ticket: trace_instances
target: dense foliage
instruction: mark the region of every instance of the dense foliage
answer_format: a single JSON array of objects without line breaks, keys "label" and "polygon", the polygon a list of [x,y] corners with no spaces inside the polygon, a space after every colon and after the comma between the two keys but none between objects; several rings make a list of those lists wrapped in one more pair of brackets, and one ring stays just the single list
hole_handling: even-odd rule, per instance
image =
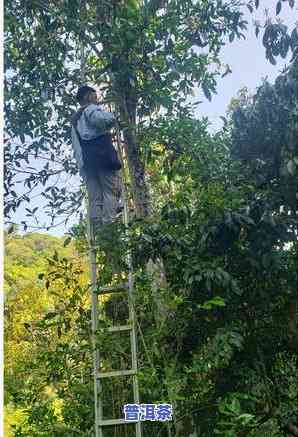
[{"label": "dense foliage", "polygon": [[[87,281],[86,272],[80,271],[84,266],[78,262],[76,253],[68,248],[64,248],[60,239],[41,234],[29,234],[22,237],[15,234],[9,234],[6,239],[5,280],[5,383],[6,426],[5,435],[18,435],[17,431],[13,432],[16,426],[26,422],[23,432],[27,435],[35,435],[31,430],[30,421],[26,421],[27,416],[26,407],[30,408],[34,420],[42,416],[46,404],[54,419],[59,422],[61,402],[52,381],[57,368],[45,366],[45,360],[50,358],[56,349],[62,353],[61,346],[63,342],[61,335],[61,325],[70,327],[70,320],[65,317],[51,329],[54,316],[62,313],[64,309],[70,307],[70,298],[76,303],[76,310],[71,315],[72,323],[80,309],[78,302],[86,303],[87,295],[81,296]],[[42,274],[46,270],[46,266],[54,263],[58,253],[62,258],[61,264],[71,278],[74,271],[79,277],[79,281],[75,287],[73,282],[70,289],[61,291],[61,284],[57,283],[57,288],[49,287],[49,283],[43,281]],[[79,334],[78,326],[75,326],[75,336]],[[80,344],[80,357],[83,352],[83,344]],[[66,362],[56,363],[64,368]],[[55,272],[55,278],[59,279],[59,272]],[[68,328],[68,339],[72,337]],[[42,427],[44,433],[48,427]],[[51,430],[48,435],[53,435]]]},{"label": "dense foliage", "polygon": [[[55,215],[66,218],[78,210],[78,196],[71,188],[65,191],[65,182],[61,184],[56,180],[59,175],[71,177],[76,173],[76,166],[70,158],[69,143],[70,139],[69,120],[74,107],[73,91],[82,80],[82,68],[85,80],[99,85],[106,102],[111,102],[118,115],[124,129],[123,133],[130,172],[130,176],[135,203],[140,215],[146,215],[148,208],[148,200],[141,149],[138,144],[140,136],[148,124],[148,119],[162,110],[170,113],[187,109],[185,98],[197,84],[201,86],[209,99],[215,90],[215,78],[222,72],[218,54],[227,36],[232,33],[239,37],[246,24],[235,1],[195,2],[187,1],[181,6],[180,2],[153,1],[144,3],[140,1],[103,3],[80,1],[50,2],[46,5],[42,2],[8,2],[6,9],[6,89],[7,137],[5,190],[7,198],[5,212],[9,217],[24,202],[30,203],[33,195],[43,186],[42,195],[50,220],[49,225],[55,222]],[[18,197],[16,181],[22,177],[27,192]],[[39,205],[27,206],[29,217],[38,217]],[[45,103],[40,96],[49,88],[51,99]]]},{"label": "dense foliage", "polygon": [[[263,84],[254,98],[243,96],[233,102],[231,115],[223,132],[212,136],[208,133],[206,124],[186,116],[174,117],[170,120],[157,120],[145,142],[150,142],[150,152],[147,157],[147,169],[153,173],[155,212],[150,218],[130,222],[130,243],[133,253],[137,294],[136,309],[139,322],[139,373],[142,402],[172,401],[175,411],[175,419],[170,431],[166,426],[144,423],[144,436],[148,435],[203,436],[291,436],[297,433],[297,402],[296,359],[298,340],[295,311],[297,306],[297,222],[291,192],[296,169],[287,163],[295,160],[297,149],[290,140],[297,125],[292,123],[297,100],[285,102],[290,106],[287,118],[276,128],[278,114],[285,103],[283,93],[276,94],[282,83],[297,83],[297,69],[294,63],[289,72],[277,79],[275,85]],[[38,285],[43,292],[33,294],[39,303],[42,295],[52,300],[52,308],[29,305],[34,314],[22,310],[22,319],[7,318],[8,345],[13,345],[15,341],[10,332],[18,326],[16,359],[7,362],[8,394],[10,403],[25,413],[24,424],[20,426],[20,418],[14,436],[92,435],[92,388],[89,321],[88,282],[82,273],[86,266],[69,248],[62,249],[62,240],[54,255],[39,254],[40,275]],[[114,321],[124,322],[128,315],[121,299],[110,299],[104,303],[107,317],[102,319],[98,339],[106,368],[128,367],[129,349],[124,337],[114,341],[102,329]],[[34,258],[23,250],[17,257],[18,247],[30,247],[32,237],[8,236],[7,250],[9,290],[14,287],[19,293],[8,294],[6,311],[19,314],[17,308],[28,295],[24,284],[15,285],[16,277],[9,274],[17,266],[23,272]],[[112,280],[119,258],[122,230],[122,226],[114,226],[99,238],[102,249],[98,261],[103,282]],[[120,414],[121,406],[131,395],[126,384],[104,385],[106,414]],[[158,290],[159,300],[154,295],[146,269],[148,258],[157,259],[161,256],[164,261],[168,287]],[[85,229],[82,223],[71,231],[76,249],[82,255],[86,251]],[[267,143],[256,123],[263,125],[272,120],[272,141]],[[279,168],[288,168],[287,174],[274,171],[275,154],[283,157]],[[42,246],[48,237],[36,235],[36,244]],[[278,99],[273,107],[267,104],[268,94]],[[116,435],[128,436],[131,430],[119,428]],[[166,314],[161,318],[158,304],[162,300]],[[282,139],[290,138],[277,143],[275,128]],[[26,360],[25,343],[32,360]],[[267,154],[266,144],[272,144],[272,152]],[[10,373],[16,382],[10,386]],[[252,142],[258,133],[258,142]],[[64,259],[63,250],[69,253]]]},{"label": "dense foliage", "polygon": [[[5,109],[6,113],[5,164],[5,214],[8,221],[14,221],[14,213],[21,206],[27,214],[22,224],[26,230],[29,224],[34,229],[49,227],[60,222],[66,222],[76,213],[80,213],[83,194],[76,174],[77,169],[69,147],[70,140],[69,119],[75,107],[74,90],[84,80],[99,86],[104,101],[112,105],[121,123],[130,173],[131,189],[139,215],[147,215],[150,201],[147,186],[150,181],[144,165],[146,150],[141,145],[142,136],[147,135],[156,116],[171,117],[175,114],[190,113],[191,105],[186,104],[186,97],[191,96],[195,87],[201,88],[209,100],[216,89],[216,80],[230,70],[220,62],[220,49],[229,42],[245,36],[247,23],[243,18],[243,8],[249,7],[252,12],[264,4],[258,1],[241,4],[236,0],[184,1],[170,0],[97,2],[92,0],[49,2],[20,0],[7,2],[5,10]],[[271,61],[280,55],[285,56],[291,49],[295,57],[297,45],[297,28],[289,29],[284,25],[268,19],[261,32],[267,55]],[[40,219],[40,211],[46,212],[48,219],[45,224]],[[289,6],[294,7],[294,0],[289,0]]]}]

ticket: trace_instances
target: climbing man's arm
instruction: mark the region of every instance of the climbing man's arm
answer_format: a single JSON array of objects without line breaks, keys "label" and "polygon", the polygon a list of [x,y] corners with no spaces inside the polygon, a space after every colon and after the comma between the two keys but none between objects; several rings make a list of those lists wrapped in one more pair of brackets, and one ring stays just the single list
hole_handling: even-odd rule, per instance
[{"label": "climbing man's arm", "polygon": [[104,130],[112,128],[115,124],[116,121],[114,116],[112,113],[104,111],[98,106],[96,105],[89,105],[89,107],[84,111],[86,111],[86,115],[90,124],[97,128],[99,130]]}]

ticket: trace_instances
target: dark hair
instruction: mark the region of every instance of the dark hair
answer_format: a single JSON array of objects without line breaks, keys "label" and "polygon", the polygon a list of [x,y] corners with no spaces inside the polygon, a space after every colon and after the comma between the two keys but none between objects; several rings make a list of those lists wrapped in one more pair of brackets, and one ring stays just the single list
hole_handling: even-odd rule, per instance
[{"label": "dark hair", "polygon": [[85,97],[90,93],[92,92],[96,92],[96,90],[90,86],[84,85],[79,88],[77,93],[76,98],[80,104],[84,102]]}]

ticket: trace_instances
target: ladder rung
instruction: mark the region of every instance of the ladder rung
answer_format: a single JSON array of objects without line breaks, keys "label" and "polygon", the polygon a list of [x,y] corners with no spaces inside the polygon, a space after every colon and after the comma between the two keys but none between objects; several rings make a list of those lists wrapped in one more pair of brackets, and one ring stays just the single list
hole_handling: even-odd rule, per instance
[{"label": "ladder rung", "polygon": [[137,423],[137,421],[126,421],[123,419],[108,419],[100,421],[99,426],[106,426],[119,425],[126,424],[126,425],[130,423]]},{"label": "ladder rung", "polygon": [[125,376],[134,375],[136,374],[136,370],[132,369],[128,370],[121,370],[106,372],[99,373],[97,377],[100,379],[110,377]]},{"label": "ladder rung", "polygon": [[120,326],[116,326],[108,327],[107,330],[109,332],[115,332],[128,331],[132,330],[132,326],[130,325],[118,325]]},{"label": "ladder rung", "polygon": [[128,289],[128,283],[122,283],[120,284],[113,285],[111,286],[100,287],[94,292],[97,294],[111,293],[116,292],[120,292]]}]

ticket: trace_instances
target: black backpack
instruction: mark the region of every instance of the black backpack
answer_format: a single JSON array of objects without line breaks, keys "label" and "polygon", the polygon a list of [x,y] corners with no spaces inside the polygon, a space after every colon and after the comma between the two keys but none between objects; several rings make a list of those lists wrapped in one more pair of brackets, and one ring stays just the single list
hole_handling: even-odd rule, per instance
[{"label": "black backpack", "polygon": [[77,128],[77,123],[79,119],[83,114],[87,123],[89,123],[82,109],[81,114],[77,113],[77,114],[73,119],[73,125],[75,129],[79,139],[82,150],[84,168],[88,174],[92,173],[93,174],[98,172],[98,170],[111,171],[116,171],[121,170],[122,166],[112,140],[112,135],[109,133],[100,136],[90,140],[84,140],[81,138]]}]

